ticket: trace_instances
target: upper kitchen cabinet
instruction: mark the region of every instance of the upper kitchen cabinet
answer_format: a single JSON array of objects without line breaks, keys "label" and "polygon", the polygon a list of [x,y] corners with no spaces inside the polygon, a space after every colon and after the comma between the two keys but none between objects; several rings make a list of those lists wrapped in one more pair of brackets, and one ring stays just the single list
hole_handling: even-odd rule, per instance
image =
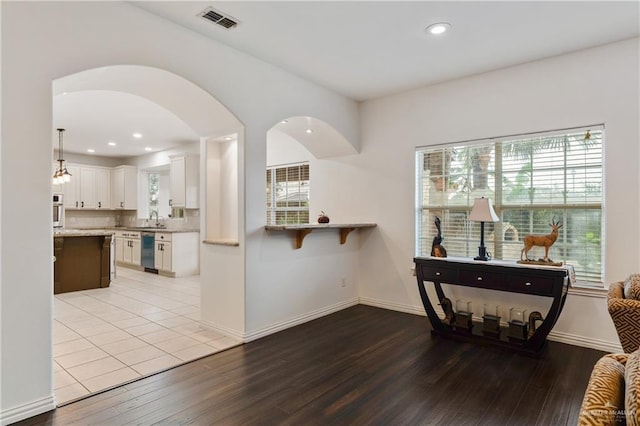
[{"label": "upper kitchen cabinet", "polygon": [[111,170],[104,168],[95,168],[95,194],[96,192],[95,203],[96,203],[95,207],[99,209],[107,209],[111,208]]},{"label": "upper kitchen cabinet", "polygon": [[59,187],[58,189],[54,189],[54,191],[63,193],[63,202],[65,208],[80,208],[80,185],[79,181],[80,177],[80,167],[68,164],[66,164],[66,168],[71,175],[71,181],[58,185],[53,185]]},{"label": "upper kitchen cabinet", "polygon": [[183,153],[170,156],[170,198],[169,203],[172,207],[195,208],[199,208],[199,156],[191,153]]},{"label": "upper kitchen cabinet", "polygon": [[110,208],[110,169],[108,168],[93,166],[84,166],[67,164],[67,169],[72,176],[70,181],[60,185],[54,185],[54,192],[62,192],[64,196],[64,204],[66,208],[91,209],[97,209]]},{"label": "upper kitchen cabinet", "polygon": [[137,209],[137,176],[138,172],[136,166],[117,166],[112,171],[112,200],[111,207],[117,209],[124,209],[133,210]]},{"label": "upper kitchen cabinet", "polygon": [[96,176],[95,169],[90,167],[80,167],[80,177],[79,181],[80,187],[80,208],[96,208]]}]

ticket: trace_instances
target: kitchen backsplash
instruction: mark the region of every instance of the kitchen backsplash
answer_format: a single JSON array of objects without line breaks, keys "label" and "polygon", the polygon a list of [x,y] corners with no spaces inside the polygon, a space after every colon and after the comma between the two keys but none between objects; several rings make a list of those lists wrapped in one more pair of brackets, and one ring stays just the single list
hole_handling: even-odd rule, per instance
[{"label": "kitchen backsplash", "polygon": [[[121,226],[125,227],[146,226],[156,221],[149,221],[145,219],[138,218],[136,211],[95,210],[94,210],[65,210],[65,228],[69,229],[78,228],[84,229],[89,228],[100,228]],[[171,229],[199,229],[200,222],[199,211],[198,209],[185,210],[185,218],[173,219],[160,218],[160,223]]]}]

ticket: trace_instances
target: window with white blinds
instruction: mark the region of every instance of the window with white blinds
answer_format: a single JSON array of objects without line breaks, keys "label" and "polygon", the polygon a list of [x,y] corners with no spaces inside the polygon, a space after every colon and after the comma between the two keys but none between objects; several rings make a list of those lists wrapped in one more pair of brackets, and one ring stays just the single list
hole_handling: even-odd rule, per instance
[{"label": "window with white blinds", "polygon": [[309,164],[305,163],[303,164],[273,167],[267,168],[266,175],[267,213],[267,225],[293,224],[309,224]]},{"label": "window with white blinds", "polygon": [[[485,223],[485,245],[494,259],[520,260],[524,236],[530,234],[550,234],[552,220],[562,224],[557,240],[550,250],[549,257],[554,261],[561,261],[574,266],[577,279],[589,285],[600,285],[603,277],[602,247],[603,235],[602,207],[603,193],[603,150],[604,126],[591,127],[456,144],[437,147],[419,148],[416,155],[417,184],[416,252],[418,256],[430,255],[433,239],[437,233],[434,223],[436,217],[440,218],[444,246],[449,256],[473,257],[477,255],[480,238],[480,222],[469,222],[468,217],[475,198],[482,197],[490,198],[500,219],[498,223]],[[544,256],[543,248],[534,247],[529,253],[529,258],[538,259]]]}]

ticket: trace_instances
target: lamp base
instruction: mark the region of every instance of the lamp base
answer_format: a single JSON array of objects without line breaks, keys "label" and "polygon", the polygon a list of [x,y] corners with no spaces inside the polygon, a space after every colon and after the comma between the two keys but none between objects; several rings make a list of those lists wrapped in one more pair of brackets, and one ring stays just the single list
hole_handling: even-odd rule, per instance
[{"label": "lamp base", "polygon": [[475,260],[484,261],[488,261],[489,259],[486,252],[486,247],[483,245],[482,245],[478,247],[479,252],[478,256],[473,259]]}]

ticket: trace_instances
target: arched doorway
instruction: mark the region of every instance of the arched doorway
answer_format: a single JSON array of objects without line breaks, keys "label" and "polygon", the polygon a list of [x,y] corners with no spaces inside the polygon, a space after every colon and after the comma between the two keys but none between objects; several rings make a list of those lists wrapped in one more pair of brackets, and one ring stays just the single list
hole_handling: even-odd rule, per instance
[{"label": "arched doorway", "polygon": [[[55,300],[54,316],[54,378],[66,386],[55,384],[58,403],[64,403],[153,373],[217,351],[210,338],[222,334],[199,328],[199,312],[192,310],[201,303],[180,303],[179,298],[195,298],[188,292],[200,287],[190,285],[196,278],[187,278],[180,284],[186,291],[181,293],[165,285],[173,297],[162,297],[145,291],[150,287],[163,287],[159,277],[135,271],[121,274],[123,282],[119,293],[101,293],[99,298],[70,294],[68,300]],[[159,105],[190,127],[196,136],[196,153],[203,153],[205,141],[221,137],[231,131],[240,132],[242,125],[227,108],[200,87],[177,75],[160,69],[142,66],[119,65],[88,70],[57,79],[53,83],[53,97],[68,94],[97,91],[109,93],[123,93]],[[201,189],[198,194],[202,199],[199,210],[204,213],[194,215],[202,233],[206,232],[207,192]],[[158,169],[168,165],[169,157],[160,152],[144,162],[145,170]],[[200,162],[196,160],[195,165],[202,187],[206,186]],[[236,343],[230,340],[220,340],[219,349]],[[181,356],[173,352],[180,347],[180,342],[187,343]],[[185,256],[199,256],[197,249]],[[55,317],[63,307],[66,311],[59,317]]]}]

